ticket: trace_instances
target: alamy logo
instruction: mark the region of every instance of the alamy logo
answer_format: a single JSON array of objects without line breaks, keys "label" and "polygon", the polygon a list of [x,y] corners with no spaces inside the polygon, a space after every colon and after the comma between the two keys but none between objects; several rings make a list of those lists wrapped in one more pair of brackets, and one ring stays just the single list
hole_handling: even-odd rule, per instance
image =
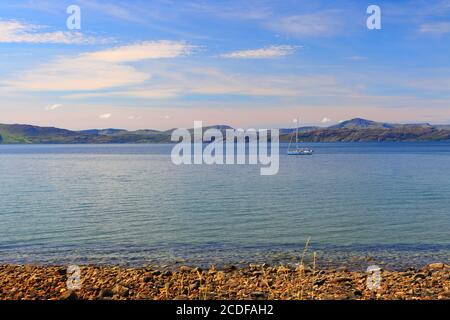
[{"label": "alamy logo", "polygon": [[377,5],[369,5],[367,9],[367,14],[371,14],[370,15],[367,19],[366,24],[368,29],[371,30],[380,30],[381,28],[381,8]]},{"label": "alamy logo", "polygon": [[66,9],[66,13],[70,15],[67,19],[66,21],[66,25],[69,30],[80,30],[81,28],[81,10],[79,6],[75,5],[71,5]]},{"label": "alamy logo", "polygon": [[[274,175],[278,173],[279,167],[279,129],[273,129],[269,130],[265,129],[225,129],[225,138],[222,130],[215,128],[209,128],[203,132],[202,121],[194,121],[193,138],[192,131],[185,129],[177,129],[172,132],[171,141],[180,142],[173,147],[171,155],[172,162],[177,165],[186,164],[194,164],[223,165],[242,164],[261,165],[260,175]],[[270,142],[267,136],[270,135]]]},{"label": "alamy logo", "polygon": [[376,265],[372,265],[367,268],[366,273],[367,271],[368,275],[366,283],[368,289],[373,290],[377,290],[380,288],[381,284],[381,268]]},{"label": "alamy logo", "polygon": [[71,265],[69,266],[68,266],[66,274],[67,274],[67,280],[66,284],[68,289],[71,290],[76,290],[81,289],[81,271],[79,266],[75,265]]}]

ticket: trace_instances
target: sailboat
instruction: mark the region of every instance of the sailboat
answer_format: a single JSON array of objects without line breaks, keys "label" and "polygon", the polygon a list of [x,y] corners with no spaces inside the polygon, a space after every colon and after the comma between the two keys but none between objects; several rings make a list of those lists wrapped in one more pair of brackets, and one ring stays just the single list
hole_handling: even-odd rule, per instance
[{"label": "sailboat", "polygon": [[291,136],[287,152],[288,155],[311,155],[313,154],[313,150],[308,148],[301,148],[299,147],[298,134],[299,128],[298,123],[299,125],[299,120],[297,119],[294,121],[298,124],[297,125],[295,132],[295,147],[291,147],[293,138],[293,136]]}]

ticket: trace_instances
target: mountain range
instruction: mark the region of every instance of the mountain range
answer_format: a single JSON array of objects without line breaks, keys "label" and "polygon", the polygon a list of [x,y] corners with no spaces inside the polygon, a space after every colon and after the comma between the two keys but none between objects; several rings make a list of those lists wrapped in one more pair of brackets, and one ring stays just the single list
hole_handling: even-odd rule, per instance
[{"label": "mountain range", "polygon": [[[299,128],[299,140],[306,142],[332,142],[373,141],[435,141],[450,140],[450,125],[432,125],[427,123],[409,124],[398,124],[379,122],[359,118],[355,118],[327,127],[316,127],[312,126]],[[102,143],[170,143],[173,129],[164,131],[148,129],[132,131],[110,128],[75,131],[51,127],[43,127],[21,124],[0,124],[0,144],[53,144]],[[289,141],[296,128],[280,128],[280,141]],[[215,125],[207,128],[216,128],[223,131],[232,127],[224,125]]]}]

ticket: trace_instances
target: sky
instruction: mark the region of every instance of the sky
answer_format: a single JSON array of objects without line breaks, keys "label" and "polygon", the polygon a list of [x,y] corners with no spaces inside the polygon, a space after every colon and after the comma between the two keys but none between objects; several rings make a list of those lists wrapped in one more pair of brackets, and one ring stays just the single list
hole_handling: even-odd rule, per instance
[{"label": "sky", "polygon": [[[352,1],[254,0],[241,1],[203,0],[153,0],[147,1],[77,0],[0,0],[0,123],[22,123],[79,130],[88,128],[161,129],[192,127],[194,120],[201,120],[206,125],[225,124],[237,127],[273,128],[294,126],[292,119],[299,118],[302,125],[330,125],[355,117],[387,122],[408,123],[427,122],[437,124],[450,123],[450,0],[371,1],[357,0]],[[366,22],[370,15],[366,12],[369,5],[377,5],[381,10],[381,29],[369,29]],[[69,29],[67,8],[73,5],[80,7],[80,29]]]}]

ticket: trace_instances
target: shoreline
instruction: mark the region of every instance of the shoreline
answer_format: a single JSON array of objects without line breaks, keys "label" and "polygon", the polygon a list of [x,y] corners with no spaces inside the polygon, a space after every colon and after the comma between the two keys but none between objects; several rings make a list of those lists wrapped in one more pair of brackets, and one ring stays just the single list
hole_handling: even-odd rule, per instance
[{"label": "shoreline", "polygon": [[55,252],[48,254],[50,247],[41,246],[39,250],[35,247],[20,248],[12,247],[3,250],[0,259],[0,265],[26,265],[49,266],[88,265],[103,267],[142,268],[149,266],[172,271],[184,265],[190,265],[206,269],[212,265],[220,269],[227,265],[233,265],[240,268],[253,264],[284,265],[295,269],[299,264],[310,265],[315,264],[316,268],[326,270],[344,267],[352,271],[364,272],[369,265],[375,264],[386,270],[395,271],[400,271],[410,268],[419,269],[424,266],[438,261],[450,262],[450,244],[432,245],[410,245],[406,244],[384,245],[339,246],[333,245],[320,245],[308,243],[308,244],[267,245],[242,247],[222,245],[192,246],[181,245],[177,247],[143,247],[135,246],[132,255],[128,253],[124,247],[86,247],[83,252],[89,252],[89,256],[75,255],[65,248],[51,247]]},{"label": "shoreline", "polygon": [[342,300],[395,299],[418,300],[450,300],[450,265],[443,263],[433,263],[418,269],[411,268],[401,271],[390,271],[381,269],[379,286],[368,285],[369,272],[351,271],[344,267],[329,269],[318,269],[301,265],[299,267],[259,265],[251,264],[244,267],[227,266],[217,269],[213,267],[206,269],[188,266],[183,266],[170,270],[162,268],[150,267],[129,268],[116,266],[98,266],[92,265],[80,266],[80,283],[71,281],[76,273],[67,272],[67,266],[17,265],[8,264],[0,266],[0,300],[170,300],[271,300],[275,299],[288,300],[294,299],[309,300]]}]

